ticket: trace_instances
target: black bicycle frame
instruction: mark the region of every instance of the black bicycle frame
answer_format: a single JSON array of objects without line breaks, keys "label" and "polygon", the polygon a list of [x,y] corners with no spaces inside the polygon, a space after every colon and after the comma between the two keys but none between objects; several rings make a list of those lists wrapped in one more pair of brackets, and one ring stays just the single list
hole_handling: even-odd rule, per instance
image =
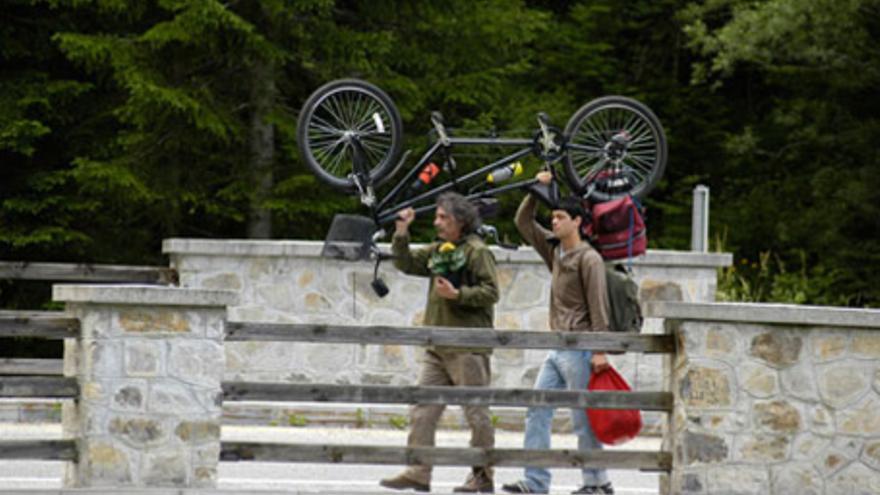
[{"label": "black bicycle frame", "polygon": [[[450,137],[447,144],[437,141],[394,187],[391,191],[380,200],[373,210],[374,219],[379,226],[395,220],[398,211],[434,197],[456,187],[460,183],[466,183],[481,175],[514,162],[535,152],[533,139],[487,138],[460,138]],[[413,180],[438,151],[443,153],[445,159],[450,157],[454,145],[465,146],[487,146],[520,147],[524,148],[460,177],[453,176],[452,180],[399,203],[389,206]],[[476,199],[494,196],[499,193],[528,186],[537,182],[535,179],[526,179],[464,195],[469,199]],[[414,209],[417,214],[434,209],[435,205],[425,205]]]}]

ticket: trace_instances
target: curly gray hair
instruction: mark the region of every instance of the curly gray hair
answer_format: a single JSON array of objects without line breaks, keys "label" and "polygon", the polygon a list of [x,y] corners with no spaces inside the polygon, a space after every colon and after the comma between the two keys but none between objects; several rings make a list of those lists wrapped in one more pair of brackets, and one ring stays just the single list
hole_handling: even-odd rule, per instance
[{"label": "curly gray hair", "polygon": [[440,195],[436,201],[436,205],[442,208],[460,224],[463,235],[473,233],[481,226],[481,220],[479,210],[476,206],[459,193],[451,192],[447,192]]}]

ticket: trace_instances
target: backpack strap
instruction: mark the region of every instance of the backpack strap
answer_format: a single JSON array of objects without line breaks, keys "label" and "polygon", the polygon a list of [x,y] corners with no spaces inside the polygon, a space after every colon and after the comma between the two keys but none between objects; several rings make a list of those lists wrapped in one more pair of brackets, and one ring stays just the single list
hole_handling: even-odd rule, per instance
[{"label": "backpack strap", "polygon": [[630,195],[633,207],[630,211],[629,220],[629,233],[627,239],[627,255],[628,259],[627,264],[627,271],[632,272],[632,253],[634,240],[635,214],[637,210],[641,216],[642,205],[640,201],[636,198]]},{"label": "backpack strap", "polygon": [[629,220],[629,230],[627,238],[627,269],[631,272],[632,266],[632,254],[634,227],[634,219],[636,204],[634,199],[630,196],[631,201],[633,201],[633,208],[630,209]]}]

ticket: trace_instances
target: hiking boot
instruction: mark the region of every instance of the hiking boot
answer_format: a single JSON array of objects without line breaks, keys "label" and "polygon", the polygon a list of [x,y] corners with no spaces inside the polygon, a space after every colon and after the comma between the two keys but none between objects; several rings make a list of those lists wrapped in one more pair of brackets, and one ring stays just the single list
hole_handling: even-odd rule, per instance
[{"label": "hiking boot", "polygon": [[613,495],[614,491],[612,486],[610,482],[600,486],[593,486],[585,485],[576,491],[572,492],[573,495],[577,494],[578,495],[586,494],[591,495]]},{"label": "hiking boot", "polygon": [[458,493],[494,493],[494,485],[493,480],[482,474],[478,474],[476,475],[472,473],[467,478],[464,484],[453,489],[453,492]]},{"label": "hiking boot", "polygon": [[527,494],[536,493],[548,493],[546,492],[536,492],[532,490],[528,486],[525,481],[518,481],[511,484],[505,484],[501,486],[503,490],[509,493],[523,493]]},{"label": "hiking boot", "polygon": [[380,486],[387,488],[398,490],[405,490],[412,489],[419,492],[430,492],[430,484],[424,484],[406,477],[406,476],[402,474],[395,477],[383,479],[379,482]]}]

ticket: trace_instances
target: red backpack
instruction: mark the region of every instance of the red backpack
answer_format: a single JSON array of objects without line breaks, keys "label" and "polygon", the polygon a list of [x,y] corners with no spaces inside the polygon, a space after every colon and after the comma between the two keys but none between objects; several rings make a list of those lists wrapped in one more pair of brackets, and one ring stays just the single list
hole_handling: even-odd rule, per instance
[{"label": "red backpack", "polygon": [[593,204],[589,210],[592,214],[592,222],[584,226],[584,235],[605,260],[617,260],[645,254],[647,243],[646,228],[641,211],[641,206],[629,195],[620,198],[604,202]]}]

